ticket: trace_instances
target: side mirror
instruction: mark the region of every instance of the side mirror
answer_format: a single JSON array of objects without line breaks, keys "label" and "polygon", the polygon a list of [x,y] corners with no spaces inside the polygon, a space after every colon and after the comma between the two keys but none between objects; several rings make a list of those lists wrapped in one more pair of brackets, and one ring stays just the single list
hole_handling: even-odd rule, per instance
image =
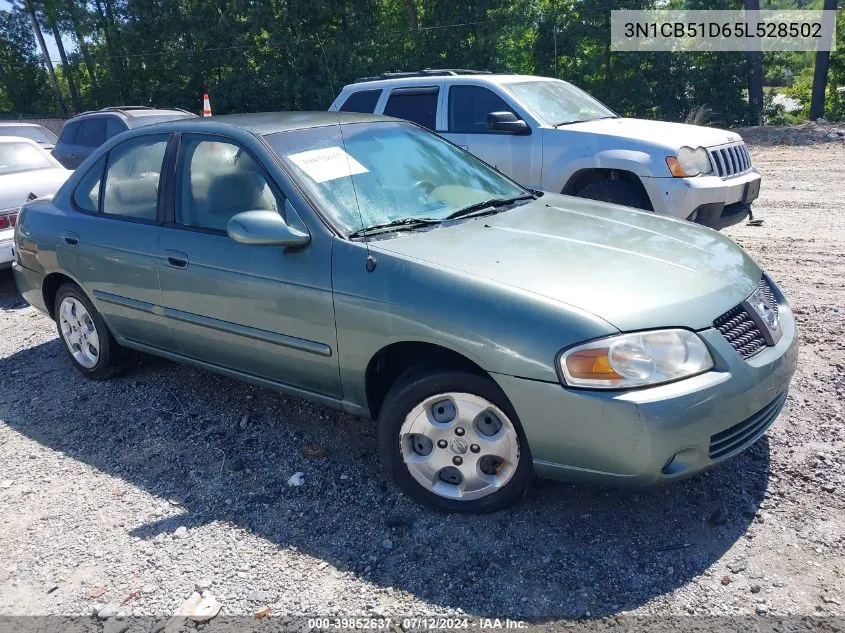
[{"label": "side mirror", "polygon": [[255,210],[238,213],[229,220],[227,228],[229,237],[242,244],[259,245],[279,245],[287,247],[299,247],[310,243],[310,234],[294,228],[288,225],[278,212],[267,210]]},{"label": "side mirror", "polygon": [[501,112],[492,112],[487,115],[487,127],[491,130],[505,132],[516,135],[527,135],[531,133],[529,126],[525,121],[520,119],[512,112],[503,111]]}]

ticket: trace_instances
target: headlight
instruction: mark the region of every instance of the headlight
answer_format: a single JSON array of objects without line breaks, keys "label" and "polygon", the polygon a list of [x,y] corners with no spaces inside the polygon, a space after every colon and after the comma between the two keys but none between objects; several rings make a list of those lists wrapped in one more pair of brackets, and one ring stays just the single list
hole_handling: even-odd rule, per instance
[{"label": "headlight", "polygon": [[558,356],[559,367],[565,384],[569,386],[602,389],[619,389],[664,383],[695,375],[707,371],[713,367],[712,357],[701,339],[695,333],[679,329],[667,329],[619,335],[594,341],[566,350]]},{"label": "headlight", "polygon": [[712,166],[706,149],[702,147],[693,148],[687,147],[681,147],[676,156],[671,156],[666,158],[667,166],[674,177],[690,177],[702,174],[707,174],[712,173]]}]

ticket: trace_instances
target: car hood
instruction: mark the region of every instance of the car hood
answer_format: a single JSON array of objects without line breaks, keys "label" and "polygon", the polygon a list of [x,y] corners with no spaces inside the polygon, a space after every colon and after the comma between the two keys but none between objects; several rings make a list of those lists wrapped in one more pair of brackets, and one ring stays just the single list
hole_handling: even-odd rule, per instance
[{"label": "car hood", "polygon": [[73,172],[63,168],[47,169],[37,170],[0,176],[0,209],[20,207],[27,201],[27,197],[32,193],[39,197],[54,194]]},{"label": "car hood", "polygon": [[743,140],[738,134],[724,130],[694,125],[659,121],[628,118],[610,118],[565,125],[558,129],[565,131],[578,131],[645,142],[675,151],[683,146],[696,147],[710,147]]},{"label": "car hood", "polygon": [[548,193],[536,201],[496,215],[465,220],[455,224],[371,242],[369,248],[481,278],[557,301],[592,313],[623,331],[662,327],[708,328],[714,319],[748,297],[759,281],[763,272],[736,243],[714,231],[686,222],[584,199]]}]

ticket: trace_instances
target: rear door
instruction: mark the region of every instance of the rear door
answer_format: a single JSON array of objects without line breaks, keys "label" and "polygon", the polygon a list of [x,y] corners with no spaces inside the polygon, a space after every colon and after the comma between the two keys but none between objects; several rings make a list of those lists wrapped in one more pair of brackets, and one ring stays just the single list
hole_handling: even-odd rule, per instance
[{"label": "rear door", "polygon": [[180,354],[212,365],[314,393],[337,397],[341,395],[331,283],[331,238],[311,230],[312,241],[304,247],[290,250],[280,246],[245,245],[232,240],[227,233],[228,221],[237,213],[259,209],[276,211],[284,216],[288,224],[308,230],[258,158],[260,152],[228,137],[203,134],[183,134],[180,140],[172,215],[163,229],[159,247],[159,272],[166,315]]},{"label": "rear door", "polygon": [[132,138],[116,146],[89,169],[73,193],[73,202],[78,213],[60,230],[58,254],[60,265],[74,278],[80,282],[119,339],[166,350],[171,347],[171,337],[164,319],[157,269],[158,244],[160,229],[158,214],[161,203],[159,185],[170,134],[153,134]]}]

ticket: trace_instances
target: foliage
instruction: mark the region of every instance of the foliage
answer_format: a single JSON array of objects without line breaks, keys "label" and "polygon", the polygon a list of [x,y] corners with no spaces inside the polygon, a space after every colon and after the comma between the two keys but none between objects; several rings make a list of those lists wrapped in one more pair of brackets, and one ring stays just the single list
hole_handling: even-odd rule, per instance
[{"label": "foliage", "polygon": [[[478,0],[469,4],[447,0],[25,0],[36,10],[43,29],[50,34],[54,26],[72,43],[65,64],[57,63],[57,79],[65,103],[82,103],[86,109],[118,104],[172,106],[199,111],[203,92],[210,93],[214,113],[290,109],[325,109],[346,82],[387,71],[440,67],[476,68],[561,77],[585,89],[623,115],[682,120],[692,112],[706,112],[714,125],[736,125],[750,120],[746,92],[747,63],[745,53],[616,53],[609,50],[609,10],[620,8],[742,8],[741,0],[548,0]],[[21,0],[0,13],[0,112],[33,113],[59,109]],[[766,75],[770,85],[787,85],[804,96],[806,70],[812,71],[812,55],[787,53],[765,55]],[[840,48],[831,58],[831,91],[827,116],[845,118],[845,96],[835,92],[835,86],[845,85],[843,26],[839,26]]]}]

